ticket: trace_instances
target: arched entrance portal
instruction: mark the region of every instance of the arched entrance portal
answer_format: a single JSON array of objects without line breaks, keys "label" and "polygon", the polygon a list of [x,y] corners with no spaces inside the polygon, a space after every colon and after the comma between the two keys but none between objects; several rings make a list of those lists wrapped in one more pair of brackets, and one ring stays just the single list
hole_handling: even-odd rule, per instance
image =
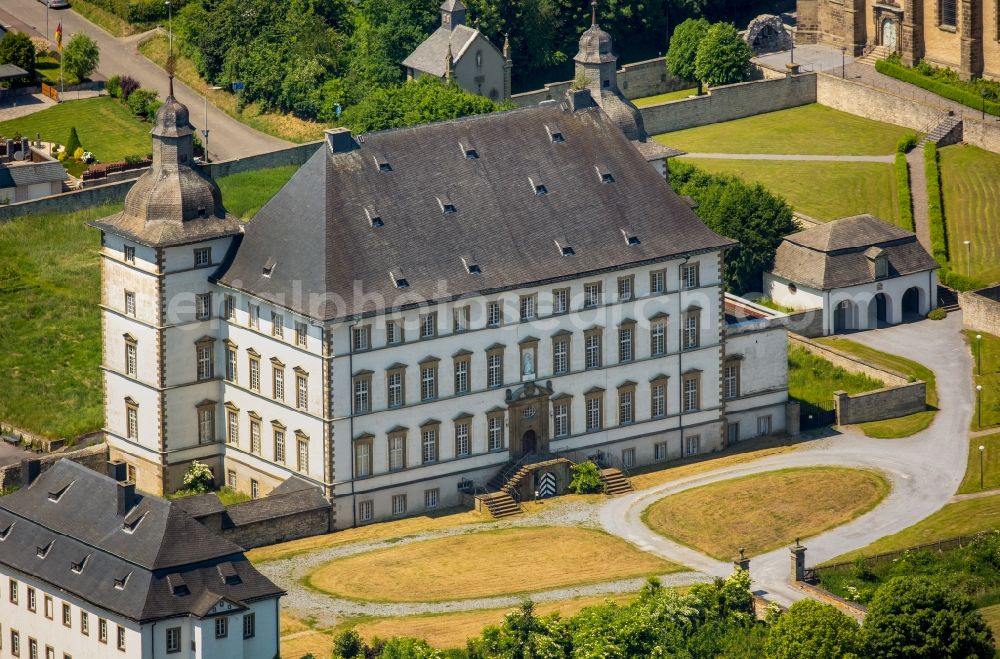
[{"label": "arched entrance portal", "polygon": [[873,297],[869,304],[868,315],[868,328],[875,328],[887,324],[888,320],[888,299],[886,295],[880,292]]},{"label": "arched entrance portal", "polygon": [[534,429],[530,429],[522,435],[521,446],[521,451],[523,455],[532,454],[537,452],[537,435]]},{"label": "arched entrance portal", "polygon": [[544,386],[528,381],[522,386],[506,392],[507,414],[510,426],[510,452],[512,457],[519,458],[528,454],[543,455],[549,453],[549,399],[552,394],[551,383]]},{"label": "arched entrance portal", "polygon": [[834,325],[833,330],[835,333],[844,331],[854,329],[854,306],[852,302],[848,300],[844,300],[837,304],[834,313]]},{"label": "arched entrance portal", "polygon": [[918,287],[910,287],[904,294],[902,300],[902,311],[904,315],[919,315],[921,312],[921,297],[922,290]]},{"label": "arched entrance portal", "polygon": [[881,44],[891,51],[895,51],[897,48],[897,25],[895,21],[891,19],[886,19],[882,22],[881,33]]}]

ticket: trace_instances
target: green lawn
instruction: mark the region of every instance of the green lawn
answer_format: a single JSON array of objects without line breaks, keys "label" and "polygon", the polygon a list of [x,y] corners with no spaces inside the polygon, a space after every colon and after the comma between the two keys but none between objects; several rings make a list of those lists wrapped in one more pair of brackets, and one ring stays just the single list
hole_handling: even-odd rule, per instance
[{"label": "green lawn", "polygon": [[[926,399],[929,407],[936,408],[938,404],[938,395],[936,389],[936,379],[932,370],[918,363],[899,356],[879,351],[859,343],[840,337],[817,338],[818,342],[856,357],[865,362],[926,382]],[[881,421],[859,424],[860,428],[870,437],[885,438],[895,438],[906,437],[921,431],[928,427],[933,420],[936,411],[932,409],[903,417]]]},{"label": "green lawn", "polygon": [[[137,29],[126,21],[110,12],[86,0],[72,0],[71,9],[82,16],[111,34],[117,37],[127,36],[135,33]],[[139,31],[150,26],[144,26],[138,26]]]},{"label": "green lawn", "polygon": [[[965,331],[973,359],[974,379],[977,385],[982,386],[981,401],[976,401],[977,408],[973,410],[972,429],[977,430],[1000,426],[1000,338],[987,333],[970,330]],[[981,374],[976,375],[977,357],[981,368]],[[981,345],[977,345],[976,335],[982,336]],[[981,349],[981,355],[976,354]]]},{"label": "green lawn", "polygon": [[[51,437],[71,437],[101,428],[103,416],[100,371],[99,261],[100,233],[86,226],[84,222],[113,213],[117,208],[107,206],[69,214],[31,215],[0,224],[0,318],[0,372],[6,377],[0,391],[0,420]],[[288,180],[295,168],[284,167],[269,171],[249,172],[219,179],[229,211],[247,219]]]},{"label": "green lawn", "polygon": [[896,144],[900,137],[911,131],[903,127],[869,120],[817,104],[813,104],[727,122],[714,124],[659,135],[655,138],[671,147],[691,152],[712,153],[752,153],[818,155],[890,155],[895,153]]},{"label": "green lawn", "polygon": [[998,495],[955,502],[947,505],[935,513],[914,525],[893,535],[882,538],[865,547],[832,559],[827,563],[837,563],[853,560],[860,556],[870,556],[881,552],[893,551],[959,536],[994,530],[1000,527],[1000,493]]},{"label": "green lawn", "polygon": [[697,88],[690,88],[637,99],[632,101],[637,107],[641,108],[667,102],[685,99],[697,92]]},{"label": "green lawn", "polygon": [[749,181],[759,182],[774,193],[784,198],[796,210],[819,220],[827,221],[868,212],[895,224],[900,222],[895,189],[895,174],[892,164],[884,163],[813,161],[781,161],[702,159],[683,157],[683,161],[694,165],[708,172],[732,174]]},{"label": "green lawn", "polygon": [[861,374],[851,373],[817,356],[798,346],[791,346],[788,353],[789,369],[789,395],[800,402],[802,420],[807,420],[809,415],[834,410],[833,391],[842,390],[852,394],[875,390],[884,387],[883,383]]},{"label": "green lawn", "polygon": [[[964,478],[958,489],[959,494],[978,492],[984,490],[1000,488],[1000,433],[970,438],[967,470]],[[982,453],[983,481],[983,487],[980,489],[980,455],[979,446],[985,447]]]},{"label": "green lawn", "polygon": [[[953,270],[963,275],[969,273],[973,276],[990,282],[1000,280],[1000,224],[997,220],[1000,210],[1000,155],[967,145],[955,145],[939,149],[944,208],[950,263]],[[972,241],[968,249],[964,244],[965,239]]]},{"label": "green lawn", "polygon": [[147,155],[151,149],[150,134],[151,125],[135,118],[125,107],[109,97],[99,97],[88,99],[64,102],[33,114],[0,123],[0,136],[11,137],[17,134],[33,138],[40,133],[43,140],[66,144],[71,128],[76,127],[83,148],[93,153],[102,162],[120,161],[127,155]]},{"label": "green lawn", "polygon": [[[54,51],[36,57],[36,71],[45,83],[58,87],[60,84],[60,66],[58,52]],[[74,76],[68,73],[63,72],[65,85],[71,85],[78,84],[79,80]]]}]

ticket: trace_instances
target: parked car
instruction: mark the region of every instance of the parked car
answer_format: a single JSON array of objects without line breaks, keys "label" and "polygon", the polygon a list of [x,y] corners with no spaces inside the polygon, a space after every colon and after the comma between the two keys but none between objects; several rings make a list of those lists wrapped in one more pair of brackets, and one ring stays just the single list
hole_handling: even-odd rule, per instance
[{"label": "parked car", "polygon": [[68,0],[40,0],[38,1],[52,9],[67,8],[70,6]]}]

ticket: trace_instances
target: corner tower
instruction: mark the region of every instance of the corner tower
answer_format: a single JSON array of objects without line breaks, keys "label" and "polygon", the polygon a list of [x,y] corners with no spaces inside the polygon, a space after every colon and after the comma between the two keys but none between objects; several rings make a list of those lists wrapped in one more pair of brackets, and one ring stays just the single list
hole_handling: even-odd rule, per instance
[{"label": "corner tower", "polygon": [[174,98],[172,76],[169,93],[156,115],[152,135],[152,165],[129,190],[123,211],[90,224],[102,231],[102,364],[105,400],[105,430],[112,458],[127,462],[130,477],[142,489],[159,495],[179,489],[184,472],[193,460],[221,465],[222,445],[217,441],[219,384],[215,372],[219,312],[209,279],[242,231],[241,223],[225,211],[217,184],[193,163],[193,133],[187,108]]}]

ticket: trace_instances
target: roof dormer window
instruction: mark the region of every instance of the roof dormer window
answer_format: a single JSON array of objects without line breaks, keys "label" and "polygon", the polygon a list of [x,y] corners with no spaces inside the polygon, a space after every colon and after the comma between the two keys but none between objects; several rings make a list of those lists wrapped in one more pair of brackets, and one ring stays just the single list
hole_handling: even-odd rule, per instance
[{"label": "roof dormer window", "polygon": [[114,588],[117,590],[124,590],[131,575],[131,571],[123,577],[114,579]]},{"label": "roof dormer window", "polygon": [[564,238],[559,238],[554,241],[562,256],[567,257],[575,256],[575,251],[573,247],[569,245],[568,239]]},{"label": "roof dormer window", "polygon": [[481,269],[475,259],[471,257],[462,257],[461,259],[468,273],[475,275],[481,274]]},{"label": "roof dormer window", "polygon": [[136,529],[142,521],[146,515],[146,512],[144,512],[131,519],[126,519],[123,523],[122,530],[126,533],[130,534],[134,533]]},{"label": "roof dormer window", "polygon": [[167,581],[171,589],[172,595],[176,597],[183,597],[190,594],[190,590],[182,576],[178,573],[168,575]]},{"label": "roof dormer window", "polygon": [[68,490],[73,483],[70,482],[58,490],[53,492],[48,492],[48,500],[55,503],[59,502],[64,493]]},{"label": "roof dormer window", "polygon": [[378,172],[384,173],[393,171],[392,165],[390,163],[384,156],[380,155],[374,155],[374,160],[378,168]]},{"label": "roof dormer window", "polygon": [[627,246],[636,246],[641,244],[639,237],[633,234],[626,229],[621,229],[621,231]]},{"label": "roof dormer window", "polygon": [[544,195],[548,193],[547,187],[541,180],[539,176],[535,175],[529,177],[529,181],[534,191],[534,195]]},{"label": "roof dormer window", "polygon": [[390,271],[390,276],[394,284],[395,288],[400,289],[405,289],[409,287],[408,280],[404,276],[401,270],[395,269]]},{"label": "roof dormer window", "polygon": [[47,555],[54,543],[54,540],[43,546],[36,547],[36,556],[39,558],[44,559]]},{"label": "roof dormer window", "polygon": [[547,131],[551,142],[554,143],[564,143],[565,139],[564,135],[558,127],[546,126]]},{"label": "roof dormer window", "polygon": [[457,208],[451,199],[449,195],[441,195],[436,198],[444,214],[452,214],[457,212]]},{"label": "roof dormer window", "polygon": [[16,522],[12,522],[7,525],[5,529],[0,530],[0,541],[5,541]]},{"label": "roof dormer window", "polygon": [[602,183],[607,184],[614,183],[615,179],[613,175],[607,167],[602,165],[596,165],[595,169]]},{"label": "roof dormer window", "polygon": [[460,148],[461,148],[465,158],[469,160],[475,160],[479,158],[479,155],[477,150],[471,143],[467,142],[460,142]]},{"label": "roof dormer window", "polygon": [[90,555],[84,557],[80,562],[71,562],[71,571],[75,574],[81,574],[87,563],[89,559]]},{"label": "roof dormer window", "polygon": [[365,211],[366,217],[369,223],[372,228],[379,228],[384,226],[384,223],[378,211],[372,206],[366,206]]},{"label": "roof dormer window", "polygon": [[237,585],[243,582],[232,562],[227,561],[219,564],[217,568],[220,576],[226,585]]},{"label": "roof dormer window", "polygon": [[273,258],[269,258],[265,264],[262,269],[262,277],[270,278],[273,273],[274,269],[276,265],[276,262]]}]

